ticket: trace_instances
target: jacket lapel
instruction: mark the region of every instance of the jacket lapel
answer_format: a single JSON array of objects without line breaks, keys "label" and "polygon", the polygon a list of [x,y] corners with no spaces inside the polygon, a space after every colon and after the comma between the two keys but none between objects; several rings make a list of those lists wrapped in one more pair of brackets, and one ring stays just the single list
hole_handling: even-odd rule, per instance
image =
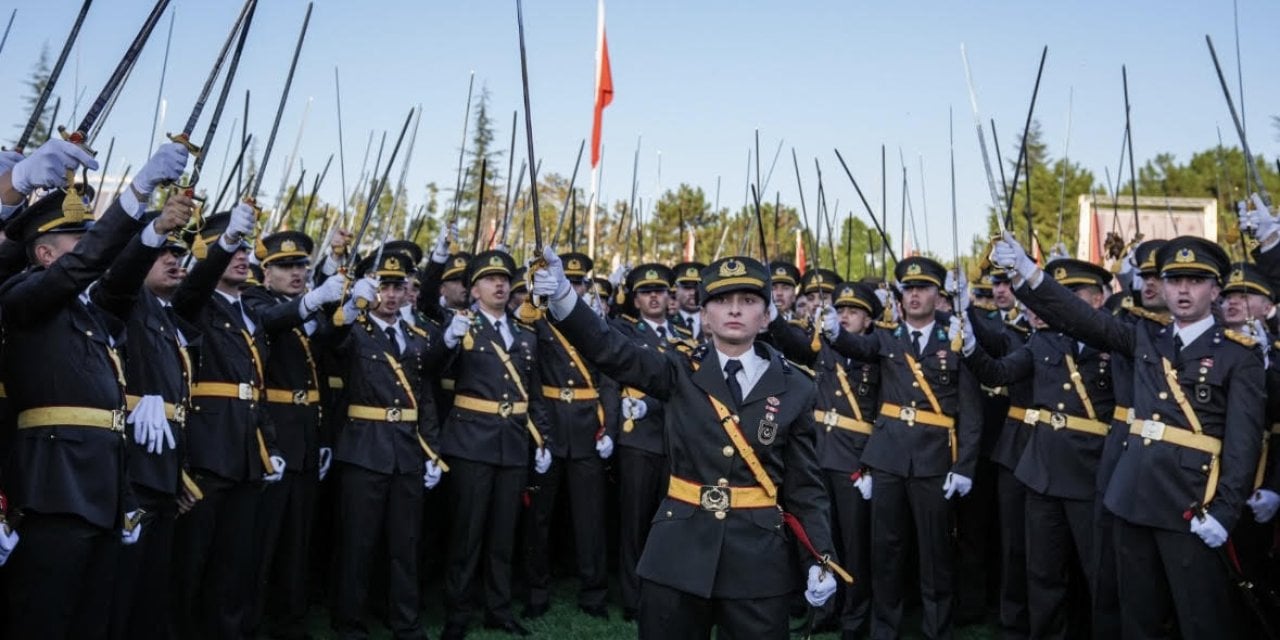
[{"label": "jacket lapel", "polygon": [[706,393],[720,401],[732,411],[734,407],[734,401],[726,383],[723,366],[720,362],[718,353],[712,349],[692,376],[694,383]]},{"label": "jacket lapel", "polygon": [[745,407],[769,397],[775,397],[784,393],[786,388],[781,360],[775,351],[767,350],[765,354],[761,354],[768,358],[768,365],[765,371],[744,400],[743,406]]}]

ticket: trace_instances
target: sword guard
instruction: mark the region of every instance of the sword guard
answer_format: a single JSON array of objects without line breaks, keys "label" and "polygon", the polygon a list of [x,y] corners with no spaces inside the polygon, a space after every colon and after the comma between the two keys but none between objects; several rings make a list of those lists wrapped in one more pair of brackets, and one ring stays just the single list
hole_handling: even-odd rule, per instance
[{"label": "sword guard", "polygon": [[86,145],[86,133],[78,131],[68,131],[65,126],[59,126],[57,130],[60,136],[66,141],[70,142],[79,146],[91,155],[96,156],[97,152]]},{"label": "sword guard", "polygon": [[201,154],[202,149],[191,142],[188,135],[184,133],[178,134],[166,134],[170,141],[184,146],[192,157],[197,157]]}]

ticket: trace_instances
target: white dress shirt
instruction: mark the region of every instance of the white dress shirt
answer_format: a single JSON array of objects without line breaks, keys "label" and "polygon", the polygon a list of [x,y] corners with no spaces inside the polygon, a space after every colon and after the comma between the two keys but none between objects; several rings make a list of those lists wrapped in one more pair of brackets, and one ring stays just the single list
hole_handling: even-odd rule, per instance
[{"label": "white dress shirt", "polygon": [[[915,343],[914,353],[911,354],[913,357],[921,353],[923,349],[928,342],[929,338],[935,327],[936,321],[932,321],[923,327],[917,328],[909,324],[904,324],[903,327],[909,337],[911,337]],[[913,337],[912,332],[920,332],[920,336],[918,340]]]},{"label": "white dress shirt", "polygon": [[503,339],[505,348],[509,348],[513,342],[514,338],[509,325],[510,320],[505,316],[495,316],[491,315],[485,310],[478,308],[478,310],[491,324],[497,328]]},{"label": "white dress shirt", "polygon": [[742,391],[742,396],[744,400],[749,397],[751,391],[767,369],[770,361],[758,355],[754,349],[750,349],[745,353],[736,357],[729,356],[717,349],[719,360],[723,375],[727,378],[727,372],[724,371],[724,366],[730,359],[736,359],[742,363],[742,368],[736,375],[738,381]]},{"label": "white dress shirt", "polygon": [[382,334],[386,335],[387,328],[393,328],[397,338],[397,346],[399,351],[403,352],[407,345],[407,339],[400,322],[396,321],[389,323],[384,321],[375,315],[371,313],[367,315],[374,323]]},{"label": "white dress shirt", "polygon": [[1185,326],[1180,326],[1175,323],[1173,330],[1173,336],[1181,338],[1183,349],[1190,345],[1205,332],[1213,326],[1215,321],[1211,314],[1200,320]]},{"label": "white dress shirt", "polygon": [[249,333],[252,334],[256,331],[256,325],[248,316],[243,304],[241,296],[232,296],[222,291],[215,289],[215,293],[221,296],[230,303],[235,304],[239,304],[241,313],[242,322]]}]

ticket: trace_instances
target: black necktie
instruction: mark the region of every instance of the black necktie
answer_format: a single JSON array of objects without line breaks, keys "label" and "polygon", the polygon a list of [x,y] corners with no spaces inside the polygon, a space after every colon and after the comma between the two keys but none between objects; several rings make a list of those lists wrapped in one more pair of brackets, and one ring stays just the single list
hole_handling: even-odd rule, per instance
[{"label": "black necktie", "polygon": [[923,352],[923,346],[921,343],[922,332],[914,329],[911,333],[913,349],[918,357]]},{"label": "black necktie", "polygon": [[1184,346],[1183,342],[1180,335],[1174,335],[1173,339],[1175,354],[1175,364],[1180,364],[1181,360],[1181,352]]},{"label": "black necktie", "polygon": [[666,333],[665,325],[659,325],[656,329],[658,336],[661,340],[665,340],[667,336],[667,331]]},{"label": "black necktie", "polygon": [[239,300],[231,302],[231,306],[233,313],[233,315],[237,325],[242,328],[248,328],[245,323],[243,309]]},{"label": "black necktie", "polygon": [[399,358],[401,355],[401,349],[395,327],[389,326],[385,330],[388,338],[392,346],[392,354]]},{"label": "black necktie", "polygon": [[730,359],[725,363],[724,368],[727,384],[736,406],[740,406],[743,401],[743,394],[741,386],[737,378],[737,374],[743,370],[743,365],[738,359]]}]

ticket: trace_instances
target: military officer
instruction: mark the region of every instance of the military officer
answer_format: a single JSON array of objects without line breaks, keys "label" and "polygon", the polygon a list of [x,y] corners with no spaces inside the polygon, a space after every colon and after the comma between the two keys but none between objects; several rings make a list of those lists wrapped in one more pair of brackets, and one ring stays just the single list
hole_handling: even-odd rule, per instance
[{"label": "military officer", "polygon": [[771,275],[771,298],[780,315],[786,320],[791,320],[794,316],[794,307],[801,275],[797,267],[788,261],[776,260],[769,263]]},{"label": "military officer", "polygon": [[689,337],[697,341],[703,341],[705,337],[702,331],[698,296],[701,270],[706,266],[702,263],[694,261],[678,263],[673,269],[675,284],[674,298],[677,308],[673,316],[677,324],[687,331]]}]

